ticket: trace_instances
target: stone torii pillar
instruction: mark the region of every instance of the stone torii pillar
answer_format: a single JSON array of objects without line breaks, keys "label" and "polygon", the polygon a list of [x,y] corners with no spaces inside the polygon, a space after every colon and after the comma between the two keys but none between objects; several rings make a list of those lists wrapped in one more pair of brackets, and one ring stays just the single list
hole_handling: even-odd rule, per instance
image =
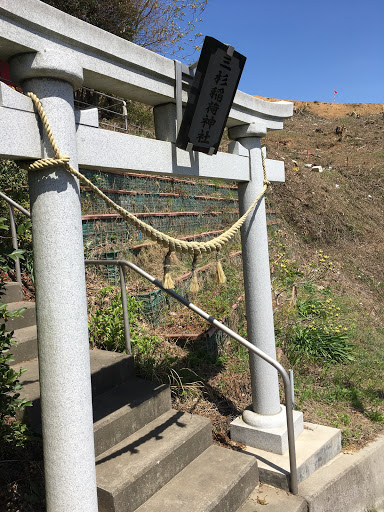
[{"label": "stone torii pillar", "polygon": [[[241,228],[242,251],[246,305],[248,340],[275,360],[276,355],[269,260],[265,201],[264,196]],[[284,453],[288,448],[285,407],[280,404],[278,378],[277,370],[258,356],[250,354],[250,368],[252,392],[252,407],[244,411],[242,416],[231,423],[231,436],[233,440],[258,448],[276,453]],[[248,182],[240,183],[238,187],[240,215],[244,214],[263,187],[263,172],[261,154],[261,137],[266,136],[267,128],[260,122],[234,127],[229,130],[229,137],[239,142],[233,146],[239,154],[249,154],[250,170],[250,178]],[[294,411],[295,435],[299,434],[303,429],[302,413]]]},{"label": "stone torii pillar", "polygon": [[[46,170],[29,172],[29,179],[34,252],[34,270],[35,274],[40,384],[47,512],[98,512],[97,500],[93,429],[87,309],[79,182],[61,167]],[[27,92],[34,92],[41,100],[60,150],[71,157],[71,165],[77,168],[77,152],[73,89],[81,86],[84,72],[70,53],[54,50],[46,50],[41,52],[21,54],[10,59],[11,78]],[[53,153],[43,128],[41,128],[45,157],[54,157]]]}]

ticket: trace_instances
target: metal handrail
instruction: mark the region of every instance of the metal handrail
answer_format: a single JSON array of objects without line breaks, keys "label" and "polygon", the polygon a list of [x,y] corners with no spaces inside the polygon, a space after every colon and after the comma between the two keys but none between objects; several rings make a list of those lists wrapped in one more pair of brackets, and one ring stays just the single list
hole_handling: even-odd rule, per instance
[{"label": "metal handrail", "polygon": [[248,341],[194,304],[171,289],[165,288],[161,282],[131,262],[124,260],[85,260],[86,265],[106,265],[119,266],[120,269],[125,266],[131,269],[162,290],[189,309],[193,311],[210,323],[234,339],[255,354],[273,366],[280,374],[283,380],[286,403],[286,412],[290,466],[290,489],[293,494],[298,494],[298,481],[296,459],[293,416],[292,391],[292,386],[290,378],[288,374],[281,364]]},{"label": "metal handrail", "polygon": [[15,201],[8,196],[2,192],[0,190],[0,197],[2,198],[15,208],[16,208],[22,213],[28,217],[31,218],[31,215],[29,211],[24,208]]},{"label": "metal handrail", "polygon": [[[290,489],[293,494],[298,495],[298,481],[293,416],[293,382],[288,374],[281,364],[248,341],[194,304],[171,289],[165,288],[161,282],[131,262],[124,260],[85,260],[85,265],[96,265],[119,266],[120,274],[120,282],[123,311],[124,329],[127,353],[131,354],[131,346],[127,305],[126,285],[124,271],[124,267],[128,267],[162,290],[189,309],[193,311],[210,323],[234,339],[256,355],[260,357],[275,368],[280,374],[283,380],[286,403],[286,414],[288,438],[288,444],[290,464]],[[6,200],[12,210],[11,221],[12,238],[14,243],[13,247],[17,250],[17,238],[13,212],[13,207],[19,209],[22,213],[31,218],[30,213],[2,192],[0,192],[0,197]],[[13,222],[14,230],[12,227]]]},{"label": "metal handrail", "polygon": [[[31,219],[31,214],[24,208],[5,194],[0,191],[0,197],[8,203],[10,219],[10,223],[12,239],[12,245],[14,250],[18,250],[17,233],[15,220],[14,213],[14,208],[16,208],[22,213]],[[21,271],[19,257],[15,261],[15,267],[16,279],[19,284],[22,284],[21,275]]]}]

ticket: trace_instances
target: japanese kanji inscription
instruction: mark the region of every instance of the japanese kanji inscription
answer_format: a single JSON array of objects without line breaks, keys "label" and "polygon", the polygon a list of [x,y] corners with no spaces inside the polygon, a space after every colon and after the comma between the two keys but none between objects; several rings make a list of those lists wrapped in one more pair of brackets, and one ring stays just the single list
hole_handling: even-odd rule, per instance
[{"label": "japanese kanji inscription", "polygon": [[224,44],[211,37],[206,36],[203,47],[179,132],[176,145],[182,149],[190,149],[210,154],[216,154],[232,104],[246,59],[244,56],[234,51],[233,47]]}]

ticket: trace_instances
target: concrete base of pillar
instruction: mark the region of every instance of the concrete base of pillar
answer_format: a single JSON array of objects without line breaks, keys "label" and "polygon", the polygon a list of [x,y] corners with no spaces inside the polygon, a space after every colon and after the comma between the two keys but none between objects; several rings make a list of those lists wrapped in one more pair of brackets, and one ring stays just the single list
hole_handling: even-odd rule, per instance
[{"label": "concrete base of pillar", "polygon": [[[269,425],[255,427],[244,421],[244,415],[235,419],[230,425],[231,439],[236,442],[242,443],[249,446],[277,454],[284,454],[288,449],[288,433],[285,420],[283,425],[279,424],[271,427],[274,416],[279,419],[283,414],[285,418],[285,407],[281,405],[282,411],[277,415],[269,416],[265,416]],[[295,435],[295,439],[303,432],[304,426],[302,413],[298,411],[293,411],[293,416]]]},{"label": "concrete base of pillar", "polygon": [[[298,475],[298,483],[303,481],[320,468],[325,465],[340,453],[341,449],[341,431],[335,428],[309,423],[304,423],[304,429],[301,435],[296,439],[296,451]],[[244,452],[253,455],[258,459],[259,475],[260,481],[289,491],[289,455],[288,451],[282,455],[247,446]]]}]

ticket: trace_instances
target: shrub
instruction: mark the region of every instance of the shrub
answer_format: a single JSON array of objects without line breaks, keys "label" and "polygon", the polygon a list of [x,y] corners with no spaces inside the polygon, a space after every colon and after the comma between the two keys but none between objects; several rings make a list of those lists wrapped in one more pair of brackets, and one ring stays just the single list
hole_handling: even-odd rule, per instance
[{"label": "shrub", "polygon": [[[12,358],[10,352],[11,347],[16,344],[12,339],[13,335],[13,331],[6,331],[5,323],[0,325],[0,451],[2,452],[10,450],[12,446],[17,447],[23,446],[28,437],[28,433],[26,425],[16,418],[25,407],[32,404],[25,399],[20,399],[20,393],[18,392],[21,388],[19,382],[19,378],[25,370],[15,371],[10,365]],[[6,304],[0,304],[0,314],[4,321],[12,317],[20,316],[25,309],[23,308],[11,313],[7,311]]]}]

